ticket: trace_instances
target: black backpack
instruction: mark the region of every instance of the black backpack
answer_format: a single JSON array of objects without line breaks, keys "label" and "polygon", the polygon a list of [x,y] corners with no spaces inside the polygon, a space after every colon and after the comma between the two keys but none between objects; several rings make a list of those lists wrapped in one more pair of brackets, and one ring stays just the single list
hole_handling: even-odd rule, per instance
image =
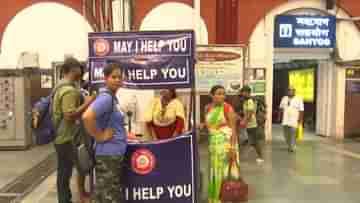
[{"label": "black backpack", "polygon": [[95,156],[94,143],[94,139],[87,132],[82,121],[81,121],[73,139],[73,143],[75,156],[75,160],[76,166],[80,174],[81,174],[85,175],[90,173],[93,169],[95,165]]},{"label": "black backpack", "polygon": [[[95,141],[93,137],[87,133],[87,132],[82,121],[82,119],[73,138],[73,143],[75,155],[76,166],[78,170],[81,174],[86,174],[84,175],[91,173],[91,172],[95,166],[96,163],[95,158],[95,149],[94,145]],[[113,96],[110,92],[106,91],[105,91],[101,93],[110,94],[112,97],[112,106],[109,118],[108,119],[107,123],[109,123],[111,118],[111,114],[113,111],[114,106],[113,101],[114,100]]]},{"label": "black backpack", "polygon": [[266,116],[267,112],[266,108],[267,108],[264,97],[258,96],[251,98],[255,101],[256,105],[256,118],[258,126],[263,127],[265,126],[266,120]]}]

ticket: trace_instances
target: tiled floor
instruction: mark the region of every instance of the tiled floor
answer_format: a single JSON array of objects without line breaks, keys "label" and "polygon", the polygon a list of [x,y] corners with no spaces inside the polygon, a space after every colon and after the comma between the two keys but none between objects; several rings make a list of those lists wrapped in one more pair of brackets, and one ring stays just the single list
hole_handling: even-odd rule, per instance
[{"label": "tiled floor", "polygon": [[[40,185],[21,202],[24,203],[56,203],[57,201],[56,179],[56,172],[55,172]],[[72,179],[71,185],[73,197],[74,202],[79,202],[79,198],[77,190],[75,189],[76,187],[75,181],[74,181],[77,174],[75,172]]]},{"label": "tiled floor", "polygon": [[[281,128],[277,127],[274,128],[274,141],[265,146],[265,162],[260,165],[255,162],[255,152],[251,150],[241,155],[241,171],[243,177],[250,187],[250,198],[249,203],[319,203],[323,202],[332,203],[356,203],[360,202],[360,196],[358,192],[360,184],[360,148],[356,149],[355,146],[360,144],[354,142],[338,144],[329,144],[324,142],[325,138],[318,137],[307,132],[304,141],[298,145],[296,153],[289,153],[284,143],[281,132]],[[55,173],[41,185],[24,200],[23,203],[52,203],[56,202]],[[205,178],[207,175],[207,163],[208,157],[206,143],[202,144],[200,152],[202,171]],[[205,186],[202,193],[203,202],[206,202],[206,177],[203,181]],[[74,200],[78,199],[75,192]]]},{"label": "tiled floor", "polygon": [[[283,132],[282,127],[281,125],[276,124],[272,126],[272,131],[273,141],[282,141],[284,140],[283,136]],[[304,129],[304,141],[317,141],[322,139],[323,138],[316,135],[315,136],[315,132],[307,129]]]},{"label": "tiled floor", "polygon": [[5,185],[14,180],[28,170],[48,157],[52,153],[55,151],[52,145],[46,145],[44,146],[38,146],[25,151],[0,151],[0,188],[4,187]]}]

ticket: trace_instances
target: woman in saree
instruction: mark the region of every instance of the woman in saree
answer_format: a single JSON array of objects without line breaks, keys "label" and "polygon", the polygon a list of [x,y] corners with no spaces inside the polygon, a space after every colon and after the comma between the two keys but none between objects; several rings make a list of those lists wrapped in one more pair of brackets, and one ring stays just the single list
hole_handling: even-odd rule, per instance
[{"label": "woman in saree", "polygon": [[172,138],[184,133],[185,115],[184,106],[178,98],[175,89],[165,89],[160,91],[160,97],[155,98],[145,115],[145,120],[147,129],[147,133],[155,140]]},{"label": "woman in saree", "polygon": [[[205,124],[209,133],[209,144],[210,166],[208,193],[209,203],[220,203],[220,190],[222,181],[227,177],[229,169],[229,161],[231,157],[238,163],[238,148],[236,136],[236,115],[231,105],[225,102],[225,90],[223,86],[217,85],[212,87],[210,94],[212,101],[209,105],[206,106],[205,119]],[[232,175],[240,176],[239,172],[235,170],[235,172],[232,171]]]}]

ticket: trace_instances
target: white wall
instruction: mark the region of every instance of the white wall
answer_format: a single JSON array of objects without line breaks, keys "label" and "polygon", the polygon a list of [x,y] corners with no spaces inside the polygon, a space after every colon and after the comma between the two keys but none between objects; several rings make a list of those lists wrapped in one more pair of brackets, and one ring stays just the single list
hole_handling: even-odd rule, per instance
[{"label": "white wall", "polygon": [[[337,23],[337,33],[336,33],[339,52],[340,57],[345,61],[350,60],[356,60],[360,59],[360,46],[356,46],[360,44],[360,33],[354,22],[346,21],[341,21]],[[348,17],[350,17],[343,12],[342,13],[341,11],[339,16],[343,16]]]},{"label": "white wall", "polygon": [[53,3],[38,3],[19,12],[11,21],[4,32],[1,48],[0,65],[5,65],[16,66],[21,52],[27,51],[39,53],[40,68],[51,68],[51,62],[56,61],[63,61],[65,53],[72,55],[84,61],[88,55],[88,46],[87,33],[92,31],[92,29],[83,16],[74,10],[61,4]]},{"label": "white wall", "polygon": [[[250,39],[250,66],[257,67],[267,67],[267,76],[266,101],[268,106],[272,107],[272,98],[273,92],[272,88],[273,84],[273,63],[276,56],[280,56],[279,51],[276,55],[273,46],[274,20],[276,15],[290,13],[317,12],[320,10],[325,11],[325,1],[313,0],[303,0],[299,1],[290,1],[277,7],[270,12],[259,22],[254,30]],[[352,45],[360,42],[360,34],[355,26],[353,22],[346,22],[342,21],[337,23],[337,42],[341,57],[347,60],[360,57],[360,46],[354,46]],[[338,98],[332,105],[321,105],[321,109],[318,111],[333,111],[337,114],[326,114],[328,115],[343,117],[345,107],[340,105],[344,104],[344,98]],[[338,82],[335,83],[337,94],[344,92],[345,88],[342,75],[343,71],[337,71],[335,66],[332,65],[328,67],[335,70],[330,70],[332,74],[328,75],[329,77],[324,77],[323,80],[328,80],[331,75],[331,78]],[[327,126],[336,126],[336,129],[327,130],[325,129],[321,129],[321,132],[331,133],[336,132],[336,137],[342,137],[338,134],[342,132],[343,125],[339,119],[331,121],[324,116],[323,117],[321,123],[327,123],[318,128],[319,132],[321,128],[328,128]],[[304,56],[315,57],[310,54],[306,54],[306,50],[298,50],[292,54],[290,50],[287,50],[289,57]],[[322,51],[318,52],[314,51],[315,55],[323,59],[328,57],[328,51]],[[337,17],[346,18],[350,17],[342,9],[338,9],[336,15]],[[267,125],[267,138],[271,140],[271,125]],[[268,120],[271,122],[272,109],[269,110]],[[326,88],[335,87],[329,84]],[[335,13],[336,9],[330,12]],[[281,58],[277,58],[277,60],[281,60]]]},{"label": "white wall", "polygon": [[[143,20],[140,27],[140,30],[171,30],[192,29],[195,27],[199,28],[195,30],[196,40],[196,44],[208,44],[208,33],[206,25],[204,21],[195,10],[191,7],[185,4],[181,3],[162,3],[157,7],[150,11],[149,13]],[[196,25],[196,21],[200,22],[198,26]]]}]

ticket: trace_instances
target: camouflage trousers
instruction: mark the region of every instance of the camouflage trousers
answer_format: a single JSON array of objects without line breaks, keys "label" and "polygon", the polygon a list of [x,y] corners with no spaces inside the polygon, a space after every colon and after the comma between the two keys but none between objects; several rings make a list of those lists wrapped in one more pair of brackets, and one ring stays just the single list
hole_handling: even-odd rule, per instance
[{"label": "camouflage trousers", "polygon": [[121,192],[121,179],[123,164],[124,156],[96,156],[95,177],[95,189],[91,199],[91,203],[119,203],[123,202],[123,196]]}]

